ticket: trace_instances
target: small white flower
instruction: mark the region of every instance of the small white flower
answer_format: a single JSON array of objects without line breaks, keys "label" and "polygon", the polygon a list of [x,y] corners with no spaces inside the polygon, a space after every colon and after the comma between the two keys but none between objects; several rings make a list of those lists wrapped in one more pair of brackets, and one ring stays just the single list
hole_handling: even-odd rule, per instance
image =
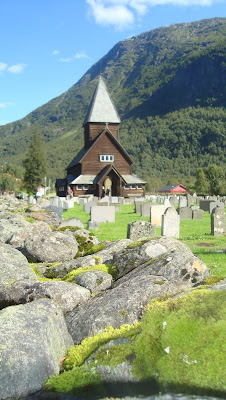
[{"label": "small white flower", "polygon": [[167,324],[167,322],[165,320],[163,323],[163,328],[164,330]]},{"label": "small white flower", "polygon": [[168,347],[164,349],[165,352],[169,354],[170,350],[170,349],[169,345]]}]

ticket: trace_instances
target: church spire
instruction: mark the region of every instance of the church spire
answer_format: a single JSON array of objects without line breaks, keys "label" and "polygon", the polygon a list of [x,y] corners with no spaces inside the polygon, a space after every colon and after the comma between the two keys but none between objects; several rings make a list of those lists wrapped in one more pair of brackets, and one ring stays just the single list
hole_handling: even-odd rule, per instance
[{"label": "church spire", "polygon": [[87,123],[114,123],[119,124],[121,121],[116,109],[112,101],[102,77],[100,76],[97,86],[95,91],[83,125]]}]

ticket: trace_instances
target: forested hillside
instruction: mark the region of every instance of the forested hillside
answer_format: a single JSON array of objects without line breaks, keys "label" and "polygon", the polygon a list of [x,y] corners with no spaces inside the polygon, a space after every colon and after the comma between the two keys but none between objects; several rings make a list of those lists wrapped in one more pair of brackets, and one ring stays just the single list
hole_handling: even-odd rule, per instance
[{"label": "forested hillside", "polygon": [[[113,47],[101,60],[103,77],[122,120],[120,138],[122,144],[134,160],[134,172],[147,179],[153,187],[170,181],[188,183],[192,180],[198,167],[206,167],[211,163],[225,166],[226,114],[225,110],[226,94],[226,68],[225,45],[226,19],[215,18],[192,23],[178,24],[153,30],[120,42]],[[21,165],[24,154],[24,150],[28,148],[35,125],[39,126],[46,144],[49,173],[52,179],[64,176],[64,169],[83,145],[83,133],[82,124],[100,72],[100,61],[90,68],[80,81],[65,93],[32,112],[22,120],[0,127],[0,154],[1,160]]]}]

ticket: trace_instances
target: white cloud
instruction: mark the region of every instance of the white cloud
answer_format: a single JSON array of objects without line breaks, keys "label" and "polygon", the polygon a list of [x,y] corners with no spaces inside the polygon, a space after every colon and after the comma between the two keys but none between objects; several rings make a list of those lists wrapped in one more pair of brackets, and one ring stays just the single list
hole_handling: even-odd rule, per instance
[{"label": "white cloud", "polygon": [[8,66],[6,63],[0,62],[0,73],[6,70],[7,66]]},{"label": "white cloud", "polygon": [[57,55],[61,52],[58,50],[54,50],[52,53],[52,55]]},{"label": "white cloud", "polygon": [[89,60],[89,56],[84,52],[79,52],[81,53],[77,53],[72,56],[73,57],[65,58],[60,58],[59,61],[67,63],[73,61],[75,59],[88,58]]},{"label": "white cloud", "polygon": [[190,6],[198,5],[201,6],[209,6],[219,1],[217,0],[86,0],[86,2],[89,6],[90,13],[98,24],[106,26],[107,25],[112,25],[119,29],[126,28],[135,22],[136,18],[140,18],[146,13],[150,7],[158,5]]},{"label": "white cloud", "polygon": [[102,0],[86,0],[86,1],[90,7],[91,13],[94,17],[96,22],[101,25],[107,26],[108,25],[114,25],[117,29],[122,29],[125,27],[134,23],[134,15],[132,11],[127,7],[127,2],[123,1],[119,2]]},{"label": "white cloud", "polygon": [[26,66],[26,64],[15,64],[8,68],[8,72],[15,74],[21,73],[24,69]]},{"label": "white cloud", "polygon": [[11,106],[14,104],[10,102],[6,102],[4,103],[0,103],[0,110],[2,108],[6,108]]}]

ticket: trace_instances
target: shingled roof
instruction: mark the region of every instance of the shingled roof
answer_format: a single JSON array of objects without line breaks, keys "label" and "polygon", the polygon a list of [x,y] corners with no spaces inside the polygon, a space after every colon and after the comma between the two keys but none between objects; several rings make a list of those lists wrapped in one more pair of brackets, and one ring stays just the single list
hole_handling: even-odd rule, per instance
[{"label": "shingled roof", "polygon": [[95,91],[89,108],[86,117],[84,121],[83,126],[87,123],[93,122],[100,123],[120,123],[121,121],[116,109],[113,103],[109,94],[106,86],[101,76],[99,78],[98,84]]}]

